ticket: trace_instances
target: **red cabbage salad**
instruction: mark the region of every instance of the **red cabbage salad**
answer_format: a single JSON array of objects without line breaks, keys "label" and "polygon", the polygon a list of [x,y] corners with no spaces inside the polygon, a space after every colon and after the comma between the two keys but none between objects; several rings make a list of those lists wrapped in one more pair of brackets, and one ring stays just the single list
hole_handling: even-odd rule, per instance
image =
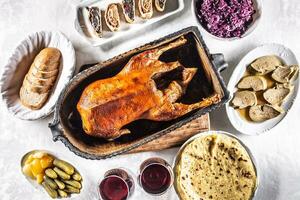
[{"label": "red cabbage salad", "polygon": [[203,27],[209,32],[217,37],[226,38],[241,37],[246,31],[249,26],[253,20],[253,16],[256,11],[253,4],[253,0],[199,0],[196,5],[196,11],[198,15],[198,18]]}]

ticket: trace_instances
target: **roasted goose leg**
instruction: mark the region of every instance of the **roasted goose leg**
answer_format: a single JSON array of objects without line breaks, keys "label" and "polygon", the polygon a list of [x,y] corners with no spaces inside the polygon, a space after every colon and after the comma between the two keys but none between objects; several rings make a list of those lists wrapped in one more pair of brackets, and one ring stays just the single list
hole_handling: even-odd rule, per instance
[{"label": "roasted goose leg", "polygon": [[[77,106],[77,108],[81,116],[84,131],[88,134],[93,136],[105,138],[111,140],[125,134],[130,134],[129,130],[122,128],[126,125],[138,119],[146,119],[158,121],[164,121],[174,119],[183,115],[193,110],[211,105],[220,101],[220,97],[216,95],[195,104],[187,105],[175,102],[182,96],[197,70],[196,68],[185,68],[178,62],[174,62],[166,63],[158,60],[162,54],[170,49],[175,48],[186,43],[186,39],[182,37],[181,38],[165,46],[143,52],[131,58],[122,71],[113,77],[96,81],[87,86],[83,92]],[[154,78],[164,73],[171,71],[175,69],[181,69],[181,79],[172,81],[167,88],[161,90],[157,88]]]}]

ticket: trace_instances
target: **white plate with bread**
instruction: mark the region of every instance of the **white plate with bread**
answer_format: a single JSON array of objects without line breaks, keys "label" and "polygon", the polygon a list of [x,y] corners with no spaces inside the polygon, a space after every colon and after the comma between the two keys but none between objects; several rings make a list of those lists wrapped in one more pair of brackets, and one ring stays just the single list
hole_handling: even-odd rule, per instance
[{"label": "white plate with bread", "polygon": [[8,110],[17,117],[24,120],[34,120],[46,117],[53,111],[56,103],[60,94],[74,74],[76,61],[74,48],[71,42],[60,32],[53,32],[41,31],[30,35],[18,45],[11,57],[10,57],[1,77],[0,82],[1,97]]},{"label": "white plate with bread", "polygon": [[228,83],[228,90],[230,91],[232,99],[226,104],[226,112],[231,123],[239,132],[250,135],[257,135],[266,132],[281,122],[291,108],[297,95],[299,87],[299,68],[297,59],[291,50],[279,44],[265,44],[254,49],[245,56],[236,67]]}]

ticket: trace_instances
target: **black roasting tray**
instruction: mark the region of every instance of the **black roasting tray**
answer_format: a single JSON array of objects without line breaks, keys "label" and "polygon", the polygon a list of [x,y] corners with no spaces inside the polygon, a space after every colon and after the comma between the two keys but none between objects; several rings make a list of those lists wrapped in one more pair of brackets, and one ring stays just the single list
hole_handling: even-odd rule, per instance
[{"label": "black roasting tray", "polygon": [[[71,151],[80,156],[89,159],[103,159],[118,155],[129,151],[166,134],[175,129],[219,107],[228,101],[229,97],[229,93],[226,88],[220,72],[228,66],[222,54],[210,54],[208,49],[205,44],[197,27],[189,27],[182,30],[122,54],[113,58],[90,67],[76,75],[61,94],[58,101],[55,109],[54,120],[49,125],[53,135],[53,140],[63,142]],[[177,60],[186,67],[198,67],[197,73],[189,85],[186,94],[182,97],[181,101],[185,103],[191,103],[196,102],[215,93],[220,94],[222,98],[220,102],[203,109],[199,109],[177,119],[165,122],[155,122],[148,120],[140,120],[133,122],[125,127],[131,129],[131,134],[125,135],[113,141],[109,141],[99,138],[92,137],[85,134],[82,128],[80,116],[76,109],[76,105],[83,90],[87,85],[96,80],[114,76],[121,70],[132,56],[144,51],[170,42],[180,37],[184,36],[188,41],[185,45],[168,51],[161,56],[160,60],[168,62]]]}]

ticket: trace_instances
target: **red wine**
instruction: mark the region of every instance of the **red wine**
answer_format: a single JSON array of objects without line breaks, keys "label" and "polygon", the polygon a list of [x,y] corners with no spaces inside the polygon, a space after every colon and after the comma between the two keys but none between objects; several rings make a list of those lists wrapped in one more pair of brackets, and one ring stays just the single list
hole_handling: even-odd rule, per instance
[{"label": "red wine", "polygon": [[100,194],[103,200],[126,200],[129,192],[128,189],[128,187],[125,181],[119,177],[115,176],[109,176],[102,181],[99,188],[100,190]]},{"label": "red wine", "polygon": [[169,170],[164,166],[163,165],[155,163],[150,165],[145,168],[141,175],[141,184],[144,190],[149,193],[154,194],[160,194],[167,190],[169,187],[171,183],[171,176]]}]

